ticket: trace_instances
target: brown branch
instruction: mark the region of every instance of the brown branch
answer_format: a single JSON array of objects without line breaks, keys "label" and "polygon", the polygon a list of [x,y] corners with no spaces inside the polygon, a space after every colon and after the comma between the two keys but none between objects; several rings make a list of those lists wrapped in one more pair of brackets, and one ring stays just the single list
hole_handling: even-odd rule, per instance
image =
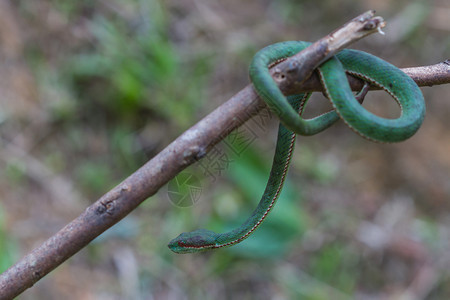
[{"label": "brown branch", "polygon": [[[90,206],[78,217],[38,247],[24,257],[16,264],[0,275],[0,299],[12,299],[24,291],[66,260],[84,247],[91,241],[123,218],[132,211],[147,198],[153,195],[165,184],[189,165],[205,156],[208,151],[231,132],[260,111],[265,105],[256,95],[250,84],[180,136],[157,155],[138,170]],[[338,34],[338,30],[322,39],[320,43],[325,48],[316,48],[315,52],[305,48],[307,55],[318,55],[315,59],[316,63],[330,56],[356,39],[361,38],[361,29],[367,24],[373,22],[373,12],[362,15],[343,26],[344,27],[351,23],[360,24],[343,36]],[[434,81],[429,73],[428,67],[407,69],[408,74],[416,76],[419,84],[425,85],[450,83],[450,66],[444,63],[432,68],[432,72],[440,73],[439,80]],[[301,85],[285,88],[299,92],[303,90],[312,91],[321,89],[317,79],[312,77]],[[373,28],[365,28],[366,35],[373,32]],[[342,44],[344,37],[348,41]],[[357,81],[351,87],[357,87]],[[286,63],[292,62],[289,58]]]}]

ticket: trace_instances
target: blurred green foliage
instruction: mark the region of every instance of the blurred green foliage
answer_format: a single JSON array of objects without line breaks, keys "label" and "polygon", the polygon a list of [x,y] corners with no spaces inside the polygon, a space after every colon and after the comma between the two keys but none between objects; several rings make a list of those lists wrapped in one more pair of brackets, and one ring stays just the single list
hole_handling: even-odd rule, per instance
[{"label": "blurred green foliage", "polygon": [[4,271],[10,267],[18,258],[18,246],[5,232],[4,227],[5,221],[4,212],[2,207],[0,204],[0,273]]},{"label": "blurred green foliage", "polygon": [[[202,104],[202,89],[209,67],[208,61],[201,59],[190,66],[190,70],[196,71],[187,73],[179,57],[183,54],[178,52],[168,37],[166,13],[158,3],[150,1],[147,5],[143,5],[137,19],[94,17],[89,23],[89,29],[95,40],[94,46],[84,49],[70,58],[65,70],[72,83],[74,92],[80,91],[79,97],[87,102],[83,104],[88,111],[93,105],[98,105],[112,114],[116,121],[123,119],[129,124],[131,120],[144,121],[135,117],[141,115],[143,111],[149,111],[159,117],[170,119],[172,123],[184,128],[193,122],[192,117]],[[189,84],[184,80],[190,77]]]},{"label": "blurred green foliage", "polygon": [[5,174],[12,185],[17,185],[23,183],[25,179],[25,168],[24,164],[18,161],[10,161],[7,165],[4,171],[4,175]]}]

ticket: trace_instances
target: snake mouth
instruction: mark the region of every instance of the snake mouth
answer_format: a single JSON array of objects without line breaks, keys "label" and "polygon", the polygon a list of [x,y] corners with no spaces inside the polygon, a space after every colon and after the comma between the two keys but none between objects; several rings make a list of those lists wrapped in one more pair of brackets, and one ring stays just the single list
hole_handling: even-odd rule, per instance
[{"label": "snake mouth", "polygon": [[195,231],[187,233],[183,233],[171,241],[168,246],[173,252],[180,253],[188,253],[204,251],[218,247],[217,243],[215,238],[217,234],[211,231],[203,229],[200,229]]},{"label": "snake mouth", "polygon": [[206,251],[217,247],[217,245],[215,244],[198,244],[181,241],[172,241],[168,246],[173,252],[181,254],[199,252]]},{"label": "snake mouth", "polygon": [[187,243],[180,241],[177,243],[179,247],[195,249],[209,249],[217,247],[218,246],[214,243],[208,244],[200,244],[202,245],[191,243]]}]

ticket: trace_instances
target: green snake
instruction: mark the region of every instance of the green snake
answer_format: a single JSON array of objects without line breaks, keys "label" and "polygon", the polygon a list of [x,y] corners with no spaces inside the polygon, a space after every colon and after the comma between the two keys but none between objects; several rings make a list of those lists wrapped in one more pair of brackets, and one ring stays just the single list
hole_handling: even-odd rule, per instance
[{"label": "green snake", "polygon": [[[361,51],[345,49],[321,65],[318,70],[326,97],[331,101],[334,110],[311,119],[302,119],[302,113],[310,94],[299,94],[286,97],[280,90],[269,73],[269,66],[295,54],[311,44],[307,42],[295,41],[276,43],[266,47],[257,52],[250,65],[250,77],[257,93],[280,120],[276,147],[271,172],[263,195],[258,205],[251,215],[240,227],[225,233],[218,233],[205,229],[200,229],[181,234],[169,243],[169,248],[176,253],[191,253],[227,247],[234,245],[249,237],[265,219],[274,206],[282,190],[295,144],[296,134],[311,135],[318,133],[329,127],[340,118],[353,130],[367,139],[379,142],[399,142],[411,137],[418,129],[422,123],[425,113],[425,106],[423,96],[419,88],[414,81],[399,69],[379,58]],[[377,116],[363,108],[353,94],[346,77],[346,73],[360,78],[372,85],[376,85],[390,94],[397,102],[401,109],[401,116],[396,119],[388,119]]]}]

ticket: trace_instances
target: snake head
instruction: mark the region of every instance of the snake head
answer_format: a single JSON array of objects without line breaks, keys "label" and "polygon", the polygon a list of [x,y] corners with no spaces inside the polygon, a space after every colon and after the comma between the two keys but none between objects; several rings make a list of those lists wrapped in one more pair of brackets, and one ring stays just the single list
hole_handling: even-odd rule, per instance
[{"label": "snake head", "polygon": [[169,242],[168,246],[173,252],[182,254],[186,253],[190,253],[204,251],[217,247],[216,238],[218,234],[212,231],[204,229],[199,229],[194,231],[182,233],[177,237]]}]

